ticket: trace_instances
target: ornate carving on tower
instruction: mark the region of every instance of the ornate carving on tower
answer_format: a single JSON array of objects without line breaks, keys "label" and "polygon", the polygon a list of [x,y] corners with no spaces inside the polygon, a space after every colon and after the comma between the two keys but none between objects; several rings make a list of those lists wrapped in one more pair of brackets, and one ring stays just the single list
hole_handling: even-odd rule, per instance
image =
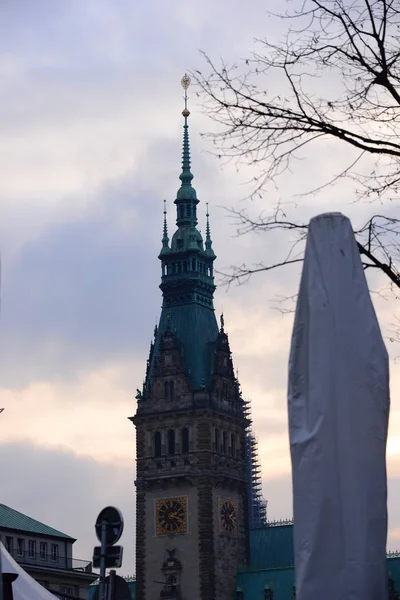
[{"label": "ornate carving on tower", "polygon": [[160,593],[160,599],[181,600],[180,585],[180,578],[182,567],[180,560],[176,557],[177,551],[175,548],[171,549],[166,548],[166,553],[167,557],[164,561],[161,569],[165,580],[164,586]]}]

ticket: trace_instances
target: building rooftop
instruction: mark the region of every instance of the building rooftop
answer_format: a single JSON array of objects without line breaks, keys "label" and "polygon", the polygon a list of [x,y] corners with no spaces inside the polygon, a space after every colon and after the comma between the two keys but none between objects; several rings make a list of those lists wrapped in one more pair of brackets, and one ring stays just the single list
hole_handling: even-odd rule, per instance
[{"label": "building rooftop", "polygon": [[0,504],[0,528],[3,529],[14,530],[28,532],[32,534],[44,535],[46,536],[67,539],[71,541],[75,541],[75,539],[22,513],[3,504]]},{"label": "building rooftop", "polygon": [[[249,535],[250,539],[250,566],[238,570],[235,593],[232,600],[264,600],[267,590],[273,590],[273,600],[293,600],[294,596],[295,575],[294,564],[293,533],[293,524],[289,521],[282,521],[278,522],[270,522],[265,526],[250,529]],[[386,565],[391,584],[396,591],[400,590],[400,552],[387,552]]]}]

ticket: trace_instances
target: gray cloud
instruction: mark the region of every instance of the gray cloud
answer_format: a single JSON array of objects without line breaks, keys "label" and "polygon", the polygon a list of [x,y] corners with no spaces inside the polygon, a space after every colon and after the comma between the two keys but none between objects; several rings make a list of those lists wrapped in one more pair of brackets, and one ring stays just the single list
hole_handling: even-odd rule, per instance
[{"label": "gray cloud", "polygon": [[125,529],[120,543],[124,546],[124,562],[121,573],[132,574],[134,570],[134,515],[135,508],[133,479],[134,475],[133,469],[119,464],[107,464],[98,462],[91,458],[77,455],[64,449],[49,449],[22,442],[11,444],[0,444],[0,466],[3,484],[1,502],[78,539],[74,546],[74,557],[80,559],[91,560],[94,545],[98,544],[94,529],[95,520],[99,511],[105,506],[111,504],[116,506],[124,513]]},{"label": "gray cloud", "polygon": [[[64,370],[70,373],[74,368],[137,353],[145,356],[151,334],[148,323],[154,320],[159,310],[160,298],[154,283],[160,277],[157,258],[161,226],[161,213],[154,218],[154,199],[145,194],[140,197],[132,197],[128,192],[126,180],[117,189],[109,190],[93,204],[91,210],[84,217],[59,224],[47,230],[41,236],[25,245],[11,263],[7,265],[7,247],[3,251],[2,312],[2,328],[0,340],[3,356],[0,368],[5,386],[14,364],[22,377],[45,377],[62,376]],[[45,352],[46,346],[51,348],[51,356]]]},{"label": "gray cloud", "polygon": [[[71,379],[77,371],[109,361],[142,358],[144,368],[153,328],[159,315],[162,299],[158,285],[160,281],[160,265],[157,257],[161,246],[163,189],[169,198],[174,198],[179,183],[180,157],[180,138],[173,143],[167,140],[149,147],[131,172],[116,180],[106,182],[85,199],[86,208],[62,219],[51,219],[31,240],[23,241],[25,227],[39,218],[33,208],[28,210],[21,228],[15,215],[5,215],[0,225],[0,237],[2,241],[2,304],[0,346],[1,353],[0,374],[4,386],[24,385],[33,379]],[[214,246],[218,254],[229,254],[220,232],[221,210],[212,223],[216,228]],[[169,199],[169,226],[171,235],[175,228],[175,207]],[[201,173],[205,171],[204,158],[197,152],[195,162],[200,173],[199,182],[201,188]],[[153,184],[153,164],[161,165],[156,189]],[[215,168],[208,172],[207,182],[209,187],[217,176]],[[205,204],[204,200],[200,206],[200,226],[204,226]],[[17,235],[22,238],[18,251],[11,251]],[[76,203],[76,198],[67,198],[64,203]],[[138,193],[144,186],[146,181],[149,189]],[[38,216],[43,216],[43,207]]]}]

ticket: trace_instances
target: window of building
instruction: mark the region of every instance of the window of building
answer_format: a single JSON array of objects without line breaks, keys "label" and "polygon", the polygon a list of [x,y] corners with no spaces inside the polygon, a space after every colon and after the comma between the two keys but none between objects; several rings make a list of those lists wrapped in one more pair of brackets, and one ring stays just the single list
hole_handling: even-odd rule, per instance
[{"label": "window of building", "polygon": [[222,443],[222,450],[223,454],[226,454],[227,450],[227,432],[225,431],[223,432]]},{"label": "window of building", "polygon": [[182,453],[184,454],[188,454],[189,452],[189,431],[187,427],[186,427],[182,429],[181,437],[182,435],[181,445],[182,443]]},{"label": "window of building", "polygon": [[219,431],[216,427],[214,434],[214,448],[216,452],[219,452]]},{"label": "window of building", "polygon": [[13,553],[13,537],[11,536],[6,536],[6,549],[8,553],[12,555]]},{"label": "window of building", "polygon": [[61,597],[64,597],[69,600],[69,598],[74,598],[75,596],[73,587],[61,586],[60,590],[61,594]]},{"label": "window of building", "polygon": [[231,455],[235,457],[236,455],[236,451],[235,436],[232,432],[231,435]]},{"label": "window of building", "polygon": [[174,380],[164,381],[164,391],[165,399],[168,400],[173,400],[174,396]]},{"label": "window of building", "polygon": [[28,543],[28,554],[29,558],[35,558],[36,554],[36,541],[32,540],[29,540]]},{"label": "window of building", "polygon": [[168,454],[175,454],[175,432],[173,429],[169,429],[167,434],[168,442]]},{"label": "window of building", "polygon": [[59,548],[58,544],[51,544],[51,560],[56,562],[59,558]]},{"label": "window of building", "polygon": [[167,586],[169,587],[169,591],[172,592],[176,591],[177,587],[177,579],[175,575],[168,575],[167,578]]},{"label": "window of building", "polygon": [[40,542],[40,558],[44,560],[47,560],[47,543],[45,542]]},{"label": "window of building", "polygon": [[20,557],[24,556],[25,546],[25,540],[21,538],[17,538],[17,555]]},{"label": "window of building", "polygon": [[157,431],[154,435],[154,454],[156,458],[157,458],[161,457],[162,453],[161,436],[161,432]]}]

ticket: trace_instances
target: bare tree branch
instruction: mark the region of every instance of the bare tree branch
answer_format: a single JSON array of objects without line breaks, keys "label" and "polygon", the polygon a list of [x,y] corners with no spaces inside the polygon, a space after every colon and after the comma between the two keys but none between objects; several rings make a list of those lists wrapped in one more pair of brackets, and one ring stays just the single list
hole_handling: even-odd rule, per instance
[{"label": "bare tree branch", "polygon": [[[279,16],[291,24],[283,43],[273,44],[266,39],[257,41],[260,51],[252,53],[244,62],[244,70],[222,63],[219,68],[204,54],[209,70],[207,74],[194,72],[205,111],[221,126],[217,132],[206,134],[215,144],[215,154],[226,159],[258,166],[253,193],[261,192],[267,183],[278,180],[305,148],[322,138],[331,139],[360,151],[357,160],[352,159],[339,177],[351,177],[357,184],[358,197],[373,199],[387,195],[397,195],[400,188],[400,52],[398,40],[400,25],[400,10],[398,0],[310,0],[297,1],[298,8]],[[286,83],[278,92],[270,89],[273,71],[281,72]],[[364,161],[373,158],[375,166],[372,172],[352,171],[357,163]],[[316,92],[316,80],[323,92]]]},{"label": "bare tree branch", "polygon": [[[237,235],[243,235],[251,232],[270,232],[278,230],[295,233],[295,239],[290,242],[290,248],[285,259],[269,264],[260,263],[250,267],[243,264],[239,266],[231,266],[228,271],[215,271],[220,276],[222,285],[229,285],[235,282],[239,285],[247,282],[251,276],[257,273],[270,271],[283,266],[303,262],[302,255],[297,255],[294,259],[292,256],[294,248],[306,240],[308,225],[287,220],[281,206],[279,204],[271,216],[260,215],[257,219],[251,219],[244,210],[236,211],[230,208],[228,212],[238,220]],[[393,260],[393,256],[399,257],[400,219],[392,218],[377,214],[370,219],[359,229],[355,231],[358,249],[363,259],[364,269],[373,268],[378,269],[384,273],[396,288],[400,288],[400,272]]]}]

